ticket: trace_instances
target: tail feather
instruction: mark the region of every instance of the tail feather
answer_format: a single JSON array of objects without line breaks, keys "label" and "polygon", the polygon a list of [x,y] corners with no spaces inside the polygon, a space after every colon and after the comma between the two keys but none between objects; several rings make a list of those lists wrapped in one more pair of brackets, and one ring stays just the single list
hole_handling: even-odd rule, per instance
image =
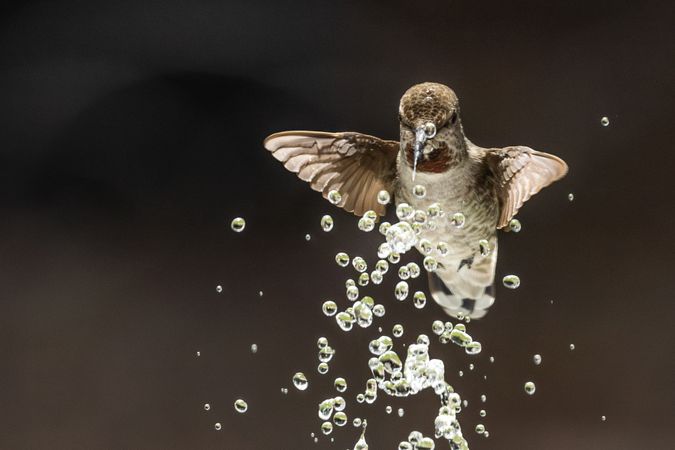
[{"label": "tail feather", "polygon": [[484,290],[482,294],[472,298],[459,296],[454,294],[436,273],[429,273],[429,287],[432,298],[442,307],[447,314],[457,318],[460,315],[474,319],[482,318],[486,314],[488,309],[494,302],[494,286],[490,286]]}]

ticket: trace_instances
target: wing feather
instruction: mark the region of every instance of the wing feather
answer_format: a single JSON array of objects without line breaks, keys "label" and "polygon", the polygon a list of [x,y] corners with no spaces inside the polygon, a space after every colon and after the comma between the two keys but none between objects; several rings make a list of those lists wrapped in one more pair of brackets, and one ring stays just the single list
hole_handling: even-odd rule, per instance
[{"label": "wing feather", "polygon": [[561,159],[556,156],[547,153],[536,151],[528,147],[520,146],[514,146],[501,149],[490,149],[486,154],[487,162],[496,180],[497,190],[501,208],[497,228],[505,227],[526,201],[545,187],[565,176],[568,170],[567,164]]},{"label": "wing feather", "polygon": [[319,191],[326,197],[331,190],[338,190],[343,197],[338,206],[361,216],[366,210],[373,210],[380,215],[385,215],[385,206],[377,203],[377,193],[384,189],[392,192],[395,173],[395,160],[400,144],[396,141],[383,140],[373,136],[351,132],[287,131],[271,135],[263,141],[265,148],[290,171],[296,173],[300,179],[309,183],[312,189]]}]

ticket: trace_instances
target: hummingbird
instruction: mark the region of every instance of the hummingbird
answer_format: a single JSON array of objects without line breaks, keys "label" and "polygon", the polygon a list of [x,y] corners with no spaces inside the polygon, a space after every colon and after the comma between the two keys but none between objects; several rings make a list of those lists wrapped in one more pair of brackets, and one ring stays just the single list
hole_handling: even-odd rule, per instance
[{"label": "hummingbird", "polygon": [[508,229],[513,218],[526,201],[543,188],[565,176],[568,170],[567,164],[559,157],[524,146],[511,146],[500,148],[482,148],[472,143],[464,134],[458,99],[454,91],[441,83],[426,82],[410,87],[401,97],[398,109],[400,140],[394,141],[356,132],[286,131],[271,134],[264,141],[264,147],[290,171],[328,198],[330,192],[336,190],[342,195],[336,205],[361,217],[370,210],[383,217],[386,212],[386,203],[378,201],[378,194],[383,190],[393,196],[397,211],[404,203],[415,209],[414,219],[407,217],[408,222],[421,221],[414,229],[417,236],[415,247],[424,255],[433,255],[436,262],[428,273],[430,293],[434,300],[452,317],[482,318],[495,301],[494,287],[497,256],[497,230]]}]

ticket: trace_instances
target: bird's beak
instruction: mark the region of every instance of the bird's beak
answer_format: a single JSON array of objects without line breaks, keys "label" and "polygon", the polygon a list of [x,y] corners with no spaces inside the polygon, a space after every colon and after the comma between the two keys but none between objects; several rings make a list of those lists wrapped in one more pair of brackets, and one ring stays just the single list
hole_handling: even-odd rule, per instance
[{"label": "bird's beak", "polygon": [[421,155],[423,147],[427,140],[427,136],[425,132],[424,127],[420,127],[415,130],[415,139],[413,159],[413,182],[415,177],[416,172],[416,168],[418,160]]}]

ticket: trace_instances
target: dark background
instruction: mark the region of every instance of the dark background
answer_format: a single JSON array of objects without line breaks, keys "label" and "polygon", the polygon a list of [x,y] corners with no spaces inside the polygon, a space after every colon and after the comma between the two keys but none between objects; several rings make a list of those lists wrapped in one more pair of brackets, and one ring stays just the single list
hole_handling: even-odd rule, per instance
[{"label": "dark background", "polygon": [[[453,86],[460,98],[468,137],[481,146],[526,145],[561,156],[570,164],[569,176],[532,199],[521,212],[522,233],[502,236],[498,276],[517,272],[524,282],[516,292],[498,288],[497,302],[486,319],[469,324],[469,331],[485,345],[482,355],[471,359],[454,346],[432,345],[431,354],[446,361],[446,378],[470,403],[459,417],[472,449],[671,449],[675,386],[673,195],[674,42],[672,1],[440,1],[410,2],[111,1],[5,3],[0,24],[0,287],[0,449],[263,449],[352,448],[359,432],[350,425],[313,444],[309,433],[320,433],[316,404],[334,393],[330,383],[339,374],[349,378],[347,415],[369,418],[368,441],[373,450],[392,449],[415,428],[431,436],[438,403],[431,391],[403,401],[384,397],[368,408],[353,401],[367,379],[367,341],[398,322],[405,324],[407,343],[443,314],[433,303],[420,311],[391,299],[391,281],[371,292],[387,306],[388,314],[371,328],[345,334],[319,312],[322,301],[332,297],[344,309],[343,281],[354,272],[336,267],[332,256],[340,249],[372,258],[379,236],[357,231],[354,218],[335,208],[281,167],[260,145],[267,133],[287,129],[355,130],[396,139],[398,101],[403,91],[415,82],[436,81]],[[326,335],[338,352],[326,377],[316,374],[316,337]],[[297,369],[309,374],[310,390],[299,393],[289,380]],[[319,217],[328,211],[336,218],[334,232],[320,232]],[[228,229],[231,218],[245,216],[247,229],[239,235]],[[249,402],[249,413],[236,415],[231,404],[240,396]],[[384,414],[385,405],[406,408],[405,417]],[[472,431],[479,420],[492,434],[487,440]],[[486,419],[478,417],[481,393],[488,395]],[[538,393],[527,398],[522,383],[535,380]],[[544,364],[536,368],[530,359],[541,352]],[[427,289],[420,277],[413,287]]]}]

